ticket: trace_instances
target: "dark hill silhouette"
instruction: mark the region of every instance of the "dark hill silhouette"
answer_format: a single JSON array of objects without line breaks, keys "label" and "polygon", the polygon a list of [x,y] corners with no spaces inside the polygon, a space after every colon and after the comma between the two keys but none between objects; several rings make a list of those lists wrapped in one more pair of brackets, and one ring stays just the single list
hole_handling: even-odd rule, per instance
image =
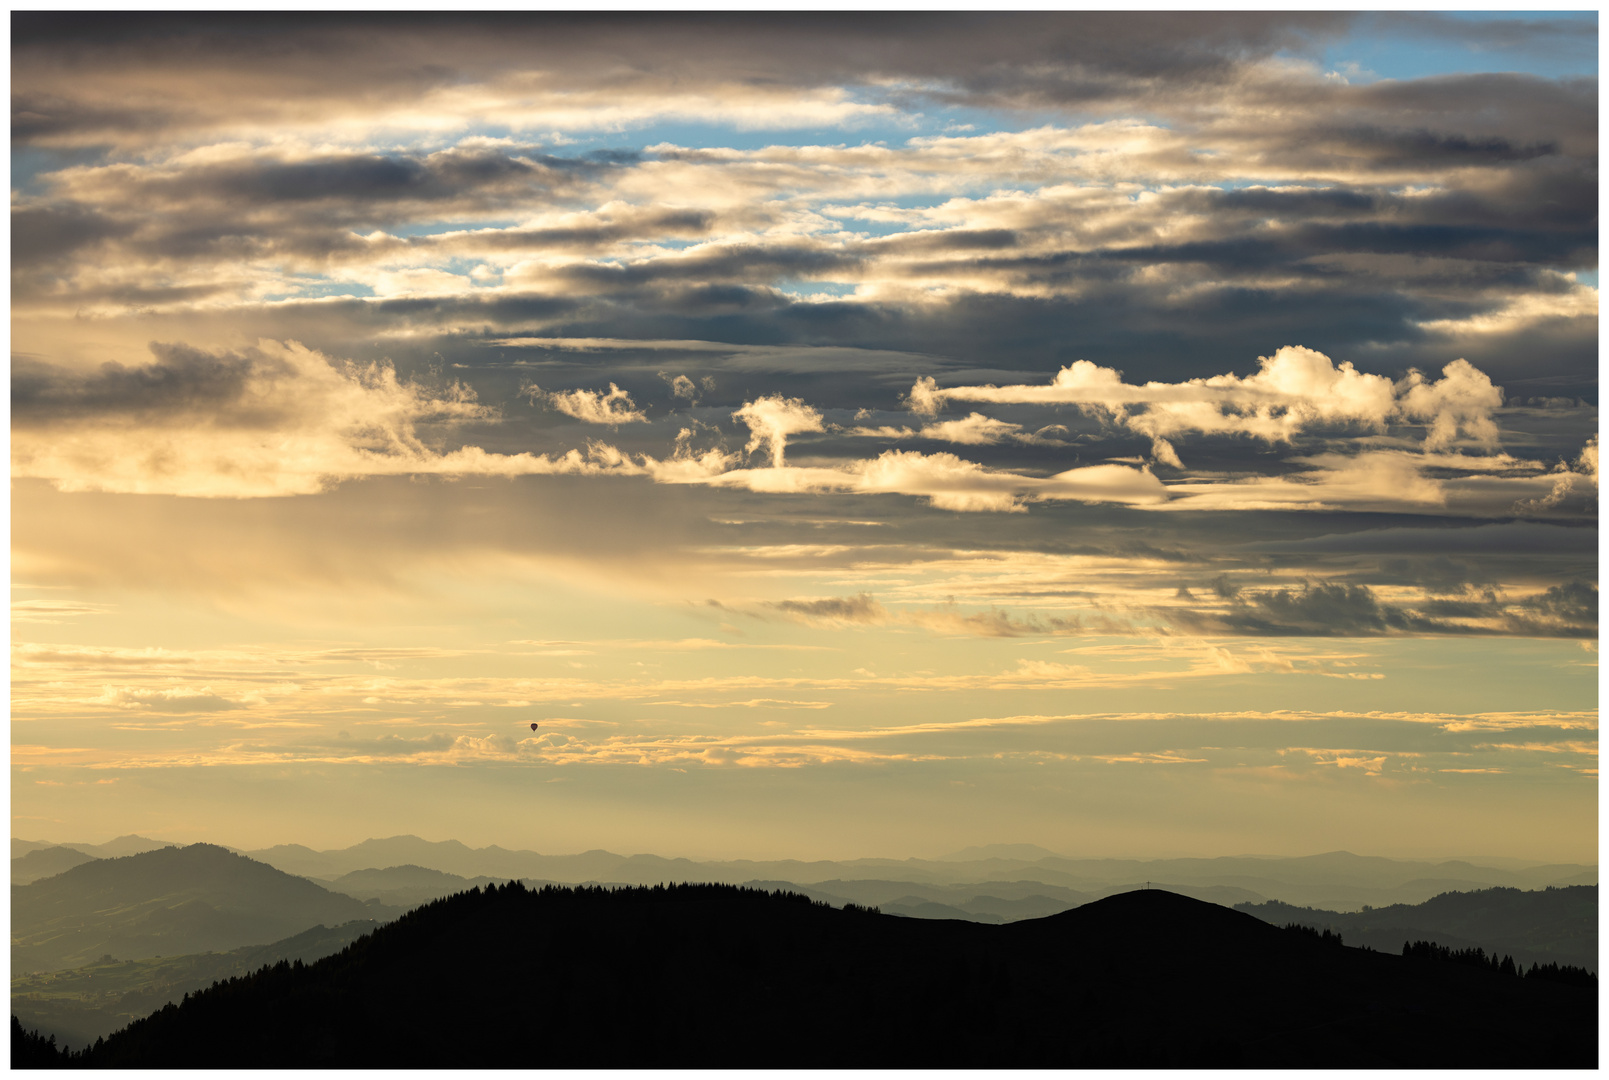
[{"label": "dark hill silhouette", "polygon": [[707,885],[612,890],[549,888],[534,892],[515,884],[433,901],[312,966],[281,965],[212,987],[121,1031],[80,1059],[92,1067],[829,1067],[1132,1066],[1435,1067],[1595,1066],[1597,991],[1493,974],[1483,969],[1346,948],[1224,908],[1156,890],[1112,896],[1055,916],[1001,926],[899,918],[817,904],[800,895]]},{"label": "dark hill silhouette", "polygon": [[11,861],[11,883],[15,885],[29,884],[35,881],[61,873],[76,866],[93,860],[97,857],[67,846],[56,846],[31,851]]},{"label": "dark hill silhouette", "polygon": [[330,926],[375,917],[375,908],[214,845],[198,844],[183,848],[171,847],[129,856],[87,862],[55,876],[11,889],[13,972],[55,970],[84,965],[107,953],[123,959],[225,950],[280,940],[319,924]]},{"label": "dark hill silhouette", "polygon": [[1348,943],[1371,946],[1382,951],[1400,951],[1402,943],[1429,939],[1456,950],[1475,947],[1510,956],[1523,965],[1557,963],[1598,971],[1598,893],[1595,884],[1524,891],[1508,888],[1447,892],[1417,905],[1395,905],[1345,913],[1273,903],[1236,905],[1241,910],[1279,926],[1294,923],[1341,932]]}]

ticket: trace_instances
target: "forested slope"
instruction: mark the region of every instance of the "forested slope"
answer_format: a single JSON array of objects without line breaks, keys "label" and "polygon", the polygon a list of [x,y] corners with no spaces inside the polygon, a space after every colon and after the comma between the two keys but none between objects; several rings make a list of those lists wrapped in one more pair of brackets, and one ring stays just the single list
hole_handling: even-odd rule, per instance
[{"label": "forested slope", "polygon": [[815,904],[800,896],[710,885],[631,889],[526,889],[518,884],[461,894],[427,905],[312,966],[282,965],[215,986],[120,1032],[77,1062],[100,1067],[361,1067],[1338,1066],[1497,1067],[1596,1064],[1596,991],[1497,975],[1481,969],[1344,948],[1219,907],[1153,889],[1110,897],[1055,916],[1000,926],[900,918]]}]

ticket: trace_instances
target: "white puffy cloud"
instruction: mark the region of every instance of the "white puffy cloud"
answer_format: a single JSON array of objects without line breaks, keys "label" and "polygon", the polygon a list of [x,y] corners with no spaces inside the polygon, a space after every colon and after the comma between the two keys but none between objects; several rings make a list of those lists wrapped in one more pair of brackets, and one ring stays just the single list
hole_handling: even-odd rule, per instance
[{"label": "white puffy cloud", "polygon": [[[1383,432],[1394,418],[1423,422],[1428,426],[1425,449],[1436,450],[1451,444],[1460,432],[1485,445],[1495,444],[1498,432],[1491,413],[1502,405],[1502,391],[1484,374],[1461,358],[1443,368],[1443,379],[1432,382],[1415,370],[1399,385],[1383,376],[1359,372],[1349,361],[1336,364],[1326,355],[1300,346],[1284,346],[1271,357],[1259,357],[1259,372],[1245,378],[1229,374],[1170,383],[1127,384],[1119,371],[1081,360],[1059,371],[1049,385],[967,386],[940,388],[932,377],[918,378],[906,401],[919,415],[935,415],[946,401],[1073,405],[1160,440],[1186,432],[1246,434],[1272,442],[1284,441],[1309,428],[1352,425]],[[1153,451],[1160,461],[1178,460],[1170,444],[1159,443]]]},{"label": "white puffy cloud", "polygon": [[1411,371],[1404,382],[1405,388],[1399,406],[1403,415],[1429,424],[1424,447],[1428,450],[1440,449],[1451,444],[1461,431],[1481,444],[1494,445],[1498,442],[1498,428],[1490,414],[1503,403],[1502,389],[1493,386],[1488,376],[1463,359],[1457,359],[1443,368],[1444,379],[1430,383],[1417,371]]},{"label": "white puffy cloud", "polygon": [[647,416],[636,407],[628,392],[620,389],[611,381],[608,393],[579,389],[563,392],[544,392],[533,383],[522,391],[534,400],[544,400],[555,409],[586,423],[616,425],[623,423],[647,422]]},{"label": "white puffy cloud", "polygon": [[1172,444],[1165,439],[1158,437],[1153,439],[1152,448],[1152,455],[1156,460],[1177,468],[1183,468],[1183,464]]},{"label": "white puffy cloud", "polygon": [[998,443],[1014,436],[1021,430],[1021,425],[993,419],[975,412],[962,419],[925,425],[921,432],[924,437],[968,445],[986,445]]},{"label": "white puffy cloud", "polygon": [[733,417],[750,427],[751,436],[744,450],[751,454],[763,446],[769,447],[773,468],[782,469],[787,436],[794,434],[824,431],[823,419],[820,413],[797,398],[785,398],[780,395],[768,395],[747,403],[732,413]]}]

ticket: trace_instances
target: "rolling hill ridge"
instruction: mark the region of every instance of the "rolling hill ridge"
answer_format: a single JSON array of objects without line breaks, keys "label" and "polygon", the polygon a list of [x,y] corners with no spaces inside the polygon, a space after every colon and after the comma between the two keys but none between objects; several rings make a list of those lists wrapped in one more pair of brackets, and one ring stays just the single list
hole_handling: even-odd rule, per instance
[{"label": "rolling hill ridge", "polygon": [[114,1067],[1049,1067],[1124,1066],[1437,1067],[1590,1066],[1596,1063],[1596,990],[1538,982],[1466,967],[1347,948],[1159,889],[1111,896],[1055,916],[1003,925],[888,917],[859,908],[834,909],[795,894],[710,885],[620,889],[509,886],[464,892],[419,908],[314,965],[284,964],[219,984],[132,1025],[91,1050],[81,1064]]}]

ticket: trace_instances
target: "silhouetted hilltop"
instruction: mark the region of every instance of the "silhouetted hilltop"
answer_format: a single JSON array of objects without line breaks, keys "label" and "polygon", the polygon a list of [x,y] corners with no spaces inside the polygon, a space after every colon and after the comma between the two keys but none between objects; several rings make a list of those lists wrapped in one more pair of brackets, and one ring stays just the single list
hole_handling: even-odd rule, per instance
[{"label": "silhouetted hilltop", "polygon": [[1527,891],[1505,888],[1443,893],[1418,905],[1396,905],[1345,913],[1273,903],[1236,905],[1238,909],[1277,925],[1294,923],[1341,932],[1348,944],[1367,945],[1383,951],[1400,951],[1402,943],[1428,939],[1453,949],[1480,947],[1491,953],[1507,954],[1523,965],[1559,963],[1598,971],[1598,889],[1594,884]]},{"label": "silhouetted hilltop", "polygon": [[214,845],[198,844],[183,848],[170,847],[124,857],[91,861],[31,884],[11,887],[13,972],[51,970],[80,966],[106,954],[123,959],[225,950],[279,940],[319,924],[332,925],[376,917],[375,908]]},{"label": "silhouetted hilltop", "polygon": [[528,889],[515,884],[463,893],[424,906],[312,966],[284,964],[212,987],[127,1028],[90,1051],[82,1064],[121,1067],[800,1067],[1087,1066],[1484,1067],[1596,1065],[1596,991],[1492,974],[1483,969],[1349,949],[1217,906],[1156,890],[1111,896],[1053,917],[1001,925],[897,918],[816,904],[803,895],[706,885],[621,889]]}]

